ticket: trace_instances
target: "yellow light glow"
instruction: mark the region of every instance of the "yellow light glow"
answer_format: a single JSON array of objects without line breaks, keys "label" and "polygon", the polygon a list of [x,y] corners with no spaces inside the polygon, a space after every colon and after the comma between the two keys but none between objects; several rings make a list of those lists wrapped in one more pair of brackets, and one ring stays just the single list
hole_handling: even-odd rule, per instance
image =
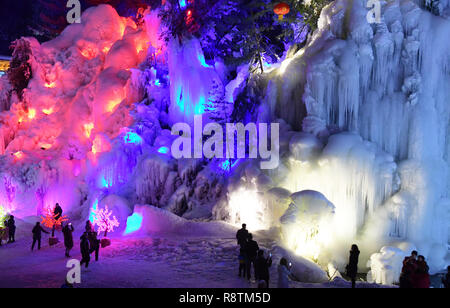
[{"label": "yellow light glow", "polygon": [[28,117],[30,120],[35,118],[36,114],[36,110],[31,108],[28,110]]},{"label": "yellow light glow", "polygon": [[86,137],[90,139],[91,133],[94,127],[94,123],[90,122],[92,123],[88,123],[84,124],[84,132]]},{"label": "yellow light glow", "polygon": [[262,230],[268,228],[268,217],[266,217],[267,212],[266,205],[261,197],[255,188],[241,188],[230,193],[229,198],[230,223],[236,226],[240,226],[242,223],[246,223],[249,230]]},{"label": "yellow light glow", "polygon": [[294,58],[286,58],[281,64],[281,65],[278,72],[280,76],[281,75],[284,74],[284,73],[289,65],[293,59]]},{"label": "yellow light glow", "polygon": [[45,109],[46,108],[42,109],[42,111],[43,113],[47,115],[49,115],[53,113],[54,109],[55,108],[52,107]]},{"label": "yellow light glow", "polygon": [[22,151],[18,151],[14,153],[13,152],[13,156],[18,159],[22,159],[24,155]]},{"label": "yellow light glow", "polygon": [[44,86],[47,88],[54,88],[56,86],[56,82],[46,82]]},{"label": "yellow light glow", "polygon": [[111,100],[108,102],[107,109],[108,112],[113,112],[116,107],[117,106],[121,103],[122,99],[120,98],[116,98],[118,99]]}]

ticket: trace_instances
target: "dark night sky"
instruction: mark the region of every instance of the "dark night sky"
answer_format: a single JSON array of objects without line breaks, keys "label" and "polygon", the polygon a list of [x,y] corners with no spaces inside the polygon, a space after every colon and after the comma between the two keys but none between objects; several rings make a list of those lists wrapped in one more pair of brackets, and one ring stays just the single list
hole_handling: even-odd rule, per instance
[{"label": "dark night sky", "polygon": [[33,14],[33,4],[34,0],[1,0],[0,19],[0,54],[5,55],[9,55],[10,53],[9,46],[10,42],[24,35],[30,35],[30,32],[27,27],[32,24],[34,19],[36,18]]}]

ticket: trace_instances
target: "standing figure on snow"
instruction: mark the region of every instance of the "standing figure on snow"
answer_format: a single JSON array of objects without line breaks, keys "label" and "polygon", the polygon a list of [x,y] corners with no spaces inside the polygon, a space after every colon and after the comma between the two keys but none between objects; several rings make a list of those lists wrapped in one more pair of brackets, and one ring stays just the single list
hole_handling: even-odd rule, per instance
[{"label": "standing figure on snow", "polygon": [[14,243],[15,241],[15,233],[16,229],[14,217],[15,216],[11,215],[7,223],[7,224],[9,231],[9,238],[8,243]]},{"label": "standing figure on snow", "polygon": [[450,288],[450,266],[448,266],[447,269],[447,273],[442,279],[442,283],[445,289],[446,288]]},{"label": "standing figure on snow", "polygon": [[80,237],[81,242],[80,243],[80,250],[82,257],[82,261],[81,259],[80,265],[86,264],[85,266],[87,269],[90,261],[89,245],[88,236],[86,232]]},{"label": "standing figure on snow", "polygon": [[412,288],[412,284],[413,274],[415,273],[417,265],[417,260],[418,252],[414,250],[414,251],[411,252],[411,256],[405,257],[400,278],[400,288]]},{"label": "standing figure on snow", "polygon": [[97,237],[97,232],[93,231],[95,232],[92,232],[88,233],[89,246],[90,246],[89,252],[91,255],[94,251],[95,253],[95,261],[98,261],[100,245],[100,241]]},{"label": "standing figure on snow", "polygon": [[353,244],[350,251],[349,262],[347,266],[346,267],[346,274],[351,280],[352,284],[352,288],[356,288],[356,279],[358,263],[359,256],[360,252],[357,245]]},{"label": "standing figure on snow", "polygon": [[239,255],[238,260],[239,258],[239,276],[240,278],[242,273],[242,277],[245,277],[247,272],[246,273],[246,269],[247,257],[245,248],[241,247],[240,248]]},{"label": "standing figure on snow", "polygon": [[89,235],[90,232],[95,232],[94,227],[93,227],[91,222],[89,219],[87,222],[86,220],[85,229],[85,233],[86,231]]},{"label": "standing figure on snow", "polygon": [[41,227],[40,222],[37,222],[33,229],[32,228],[33,240],[31,250],[32,250],[32,252],[37,241],[38,245],[38,250],[40,250],[41,246],[41,242],[42,232],[49,234],[49,232],[48,232]]},{"label": "standing figure on snow", "polygon": [[245,250],[247,258],[246,267],[247,275],[247,279],[250,280],[251,278],[251,271],[252,263],[254,268],[255,274],[256,276],[256,271],[255,264],[257,255],[259,248],[259,247],[256,241],[254,241],[251,233],[249,233],[248,236],[248,240],[245,247]]},{"label": "standing figure on snow", "polygon": [[264,258],[264,252],[263,250],[259,250],[255,265],[255,274],[257,281],[264,281],[267,289],[269,286],[269,277],[270,279],[269,268],[271,267],[272,263],[272,258],[270,254],[268,258]]},{"label": "standing figure on snow", "polygon": [[246,223],[242,224],[242,228],[241,229],[237,231],[236,236],[237,241],[238,245],[240,245],[241,248],[244,248],[247,242],[248,236],[249,234],[247,229],[246,228]]},{"label": "standing figure on snow", "polygon": [[74,245],[73,236],[74,228],[72,224],[70,223],[69,223],[65,225],[62,230],[64,238],[65,252],[65,256],[69,258],[70,256],[70,251],[73,247]]},{"label": "standing figure on snow", "polygon": [[280,288],[289,288],[289,282],[293,277],[293,276],[290,271],[290,267],[288,264],[287,259],[283,257],[283,258],[280,259],[280,263],[278,266],[278,282],[277,287]]},{"label": "standing figure on snow", "polygon": [[[57,221],[60,217],[61,219],[63,211],[62,209],[59,204],[60,203],[56,203],[53,214],[55,215],[54,220]],[[52,237],[54,237],[54,235],[56,226],[54,223],[52,230]]]},{"label": "standing figure on snow", "polygon": [[425,256],[419,255],[416,263],[416,267],[415,271],[412,276],[411,283],[412,281],[412,287],[415,288],[429,288],[430,284],[429,267],[426,262],[424,257]]}]

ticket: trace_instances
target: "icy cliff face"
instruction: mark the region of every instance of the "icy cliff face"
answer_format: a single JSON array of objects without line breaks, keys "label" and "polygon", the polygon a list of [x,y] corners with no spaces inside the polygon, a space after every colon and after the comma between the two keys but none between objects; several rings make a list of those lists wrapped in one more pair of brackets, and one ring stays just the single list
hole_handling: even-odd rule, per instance
[{"label": "icy cliff face", "polygon": [[[63,203],[66,211],[84,202],[89,188],[107,187],[118,182],[125,182],[131,170],[124,170],[123,163],[132,168],[136,163],[136,157],[124,153],[111,158],[116,166],[106,163],[100,168],[97,164],[102,153],[106,153],[115,147],[116,139],[122,140],[131,130],[127,128],[133,121],[130,112],[132,103],[139,99],[138,89],[133,83],[134,79],[131,69],[136,67],[146,58],[149,41],[145,28],[139,26],[130,18],[121,18],[111,6],[102,5],[85,10],[80,23],[69,26],[54,40],[40,44],[33,38],[21,38],[14,49],[14,57],[23,57],[31,68],[30,79],[20,98],[13,94],[11,98],[2,96],[3,107],[0,116],[0,153],[4,154],[0,160],[0,177],[6,181],[2,191],[2,204],[19,217],[40,214],[43,207],[52,206],[57,202]],[[90,178],[89,172],[97,168],[99,172]],[[8,90],[5,78],[1,91]],[[84,182],[86,174],[89,179]]]},{"label": "icy cliff face", "polygon": [[[430,257],[433,266],[442,266],[441,261],[433,260],[433,256],[445,254],[448,238],[449,218],[448,195],[450,184],[447,175],[448,171],[450,146],[449,133],[450,106],[447,101],[450,94],[450,20],[436,16],[409,0],[382,2],[381,23],[369,24],[366,18],[368,11],[365,7],[366,1],[336,0],[323,10],[319,22],[319,27],[306,46],[291,58],[287,58],[271,76],[267,96],[274,117],[282,117],[291,125],[324,139],[335,130],[349,130],[372,142],[394,157],[399,167],[400,187],[385,181],[385,193],[369,192],[378,189],[384,180],[360,182],[360,190],[368,194],[369,198],[360,200],[356,206],[371,209],[383,204],[386,198],[391,210],[389,214],[397,225],[397,229],[389,232],[391,237],[412,240],[422,252]],[[364,164],[371,163],[370,159],[346,170],[357,174],[365,168]],[[329,174],[329,182],[339,182],[348,175]],[[302,104],[308,112],[304,118],[300,111]],[[389,200],[389,196],[399,190],[395,200]],[[331,202],[336,204],[335,200],[324,192]],[[385,196],[374,198],[369,196]]]}]

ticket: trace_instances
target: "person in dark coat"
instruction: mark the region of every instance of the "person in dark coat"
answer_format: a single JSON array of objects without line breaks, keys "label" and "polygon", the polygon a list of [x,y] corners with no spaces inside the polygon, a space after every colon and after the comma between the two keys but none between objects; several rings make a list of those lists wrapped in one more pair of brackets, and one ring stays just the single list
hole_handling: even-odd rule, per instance
[{"label": "person in dark coat", "polygon": [[350,251],[349,262],[346,268],[346,275],[351,279],[352,283],[352,288],[356,288],[356,280],[358,261],[360,252],[357,245],[353,244]]},{"label": "person in dark coat", "polygon": [[245,248],[246,242],[247,244],[248,234],[249,234],[247,229],[246,228],[246,224],[242,224],[242,228],[241,229],[237,231],[236,236],[237,241],[238,245],[240,245],[241,248]]},{"label": "person in dark coat", "polygon": [[245,248],[240,247],[239,258],[239,277],[245,277],[246,275],[246,264],[247,260]]},{"label": "person in dark coat", "polygon": [[92,224],[90,220],[87,220],[85,226],[85,233],[86,231],[89,235],[90,232],[95,232],[94,227],[93,228]]},{"label": "person in dark coat", "polygon": [[[56,203],[53,214],[55,215],[54,220],[55,218],[55,221],[62,217],[63,210],[62,209],[59,204],[60,203]],[[53,225],[52,232],[52,237],[54,237],[55,229],[56,229],[56,225]]]},{"label": "person in dark coat", "polygon": [[429,271],[429,267],[426,262],[424,256],[420,255],[419,254],[416,264],[416,268],[411,278],[412,287],[415,288],[429,288],[431,283],[430,280]]},{"label": "person in dark coat", "polygon": [[33,229],[32,230],[33,237],[33,241],[31,249],[32,250],[32,252],[37,241],[38,245],[38,250],[40,250],[41,246],[41,242],[42,232],[49,234],[49,232],[48,232],[41,227],[40,222],[37,222]]},{"label": "person in dark coat", "polygon": [[265,281],[265,285],[267,289],[269,286],[269,268],[270,268],[272,264],[272,259],[270,255],[268,258],[264,258],[264,253],[263,249],[258,251],[258,256],[255,263],[255,276],[257,281]]},{"label": "person in dark coat", "polygon": [[[248,236],[248,240],[246,244],[245,249],[247,257],[246,267],[247,273],[247,279],[250,280],[251,278],[251,266],[255,267],[255,263],[259,247],[256,241],[254,241],[251,233],[249,233]],[[255,272],[256,274],[256,270],[255,268]]]},{"label": "person in dark coat", "polygon": [[85,266],[87,269],[90,261],[89,245],[88,236],[86,232],[80,237],[81,242],[80,243],[80,250],[82,257],[80,264],[81,265],[85,264]]},{"label": "person in dark coat", "polygon": [[90,248],[89,251],[91,255],[94,251],[95,253],[95,261],[98,261],[100,245],[100,241],[97,237],[97,232],[93,231],[95,232],[89,232],[88,235],[89,244]]},{"label": "person in dark coat", "polygon": [[450,288],[450,266],[448,266],[447,269],[447,273],[442,279],[442,283],[445,289],[446,288]]},{"label": "person in dark coat", "polygon": [[64,238],[65,251],[65,255],[66,257],[70,257],[70,251],[73,247],[74,245],[73,236],[74,228],[72,224],[70,223],[69,223],[65,225],[62,230]]},{"label": "person in dark coat", "polygon": [[56,203],[54,210],[55,220],[57,220],[62,217],[63,210],[62,209],[59,204],[60,203]]},{"label": "person in dark coat", "polygon": [[399,280],[400,282],[400,288],[412,288],[412,282],[413,276],[416,270],[417,264],[417,260],[418,252],[414,250],[414,251],[411,252],[411,256],[404,257],[403,264],[401,275]]},{"label": "person in dark coat", "polygon": [[14,243],[15,241],[15,233],[16,229],[14,217],[15,216],[11,215],[7,223],[7,225],[9,229],[9,238],[8,243]]}]

